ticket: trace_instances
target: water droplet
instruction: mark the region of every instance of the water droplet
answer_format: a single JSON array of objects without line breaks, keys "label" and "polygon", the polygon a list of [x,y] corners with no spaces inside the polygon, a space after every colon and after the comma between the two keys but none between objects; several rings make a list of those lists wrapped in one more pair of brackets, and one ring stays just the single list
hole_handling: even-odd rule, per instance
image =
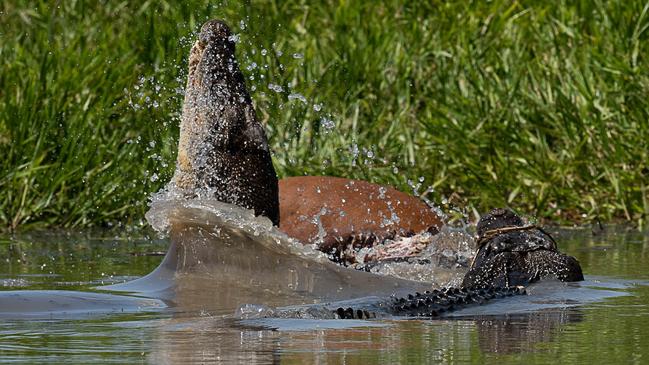
[{"label": "water droplet", "polygon": [[335,125],[334,121],[326,117],[322,117],[320,120],[321,127],[327,132],[331,131],[335,126]]},{"label": "water droplet", "polygon": [[284,91],[284,90],[280,85],[272,84],[274,83],[269,83],[268,86],[269,89],[278,93],[280,93]]},{"label": "water droplet", "polygon": [[295,99],[299,100],[305,104],[307,103],[307,99],[302,95],[298,93],[291,93],[288,97],[289,100],[293,100]]},{"label": "water droplet", "polygon": [[357,159],[359,154],[359,150],[358,145],[354,143],[350,148],[350,152],[352,155],[352,166],[356,166],[356,159]]}]

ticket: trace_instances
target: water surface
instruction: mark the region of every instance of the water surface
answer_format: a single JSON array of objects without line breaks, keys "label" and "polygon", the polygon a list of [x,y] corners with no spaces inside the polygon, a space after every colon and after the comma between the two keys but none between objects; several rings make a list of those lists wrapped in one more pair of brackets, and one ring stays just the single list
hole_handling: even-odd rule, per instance
[{"label": "water surface", "polygon": [[[555,233],[562,250],[577,257],[591,281],[603,276],[606,282],[621,282],[619,290],[632,295],[605,299],[578,307],[558,308],[528,313],[430,321],[423,320],[373,321],[300,320],[239,321],[201,312],[179,316],[166,310],[135,313],[78,316],[72,319],[3,319],[0,323],[0,358],[1,362],[132,363],[280,363],[291,364],[316,363],[337,364],[402,363],[639,363],[649,362],[649,286],[625,287],[627,280],[640,282],[649,279],[649,234],[613,227],[594,234],[590,229],[564,230]],[[1,238],[0,245],[0,290],[45,289],[86,290],[96,285],[115,283],[145,275],[158,265],[168,244],[166,240],[147,237],[111,238],[102,233],[92,234],[44,232]]]}]

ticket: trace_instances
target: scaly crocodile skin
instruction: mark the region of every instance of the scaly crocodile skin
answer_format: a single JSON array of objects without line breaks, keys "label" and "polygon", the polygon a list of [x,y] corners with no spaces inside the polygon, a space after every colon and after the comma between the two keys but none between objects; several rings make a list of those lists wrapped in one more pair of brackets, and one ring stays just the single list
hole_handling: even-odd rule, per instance
[{"label": "scaly crocodile skin", "polygon": [[456,288],[452,287],[439,290],[427,291],[423,293],[417,293],[409,295],[406,297],[392,297],[389,302],[384,304],[381,313],[364,309],[348,307],[346,308],[340,307],[333,312],[341,319],[366,319],[375,318],[384,315],[415,317],[426,317],[433,318],[441,316],[446,312],[462,309],[474,305],[481,305],[493,299],[502,298],[517,295],[525,295],[527,291],[522,287],[502,287],[480,288]]}]

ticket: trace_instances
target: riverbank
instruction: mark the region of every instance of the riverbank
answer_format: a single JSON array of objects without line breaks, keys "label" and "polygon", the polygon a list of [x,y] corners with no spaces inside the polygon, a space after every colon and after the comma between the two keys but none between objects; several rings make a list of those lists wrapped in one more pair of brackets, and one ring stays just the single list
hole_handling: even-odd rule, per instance
[{"label": "riverbank", "polygon": [[525,214],[554,223],[625,221],[644,226],[649,212],[649,29],[648,5],[639,1],[585,2],[561,6],[519,2],[404,4],[391,0],[379,6],[355,2],[244,2],[225,2],[220,8],[204,2],[126,4],[62,3],[55,8],[45,1],[27,4],[17,1],[0,4],[0,156],[0,226],[2,230],[43,227],[133,226],[142,224],[148,196],[162,187],[173,172],[188,50],[201,23],[208,18],[224,18],[238,34],[238,57],[274,153],[274,163],[280,177],[307,174],[324,174],[357,178],[390,185],[418,195],[431,190],[426,197],[454,217],[471,217],[494,206],[509,206]]}]

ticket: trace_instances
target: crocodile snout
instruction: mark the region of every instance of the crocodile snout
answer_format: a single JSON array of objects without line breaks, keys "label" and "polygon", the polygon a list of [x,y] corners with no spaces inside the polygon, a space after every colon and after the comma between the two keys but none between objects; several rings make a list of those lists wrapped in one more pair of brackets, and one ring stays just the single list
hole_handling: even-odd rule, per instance
[{"label": "crocodile snout", "polygon": [[199,42],[205,45],[215,41],[233,43],[230,39],[231,33],[230,29],[224,22],[220,20],[215,19],[207,22],[202,26],[199,36]]}]

